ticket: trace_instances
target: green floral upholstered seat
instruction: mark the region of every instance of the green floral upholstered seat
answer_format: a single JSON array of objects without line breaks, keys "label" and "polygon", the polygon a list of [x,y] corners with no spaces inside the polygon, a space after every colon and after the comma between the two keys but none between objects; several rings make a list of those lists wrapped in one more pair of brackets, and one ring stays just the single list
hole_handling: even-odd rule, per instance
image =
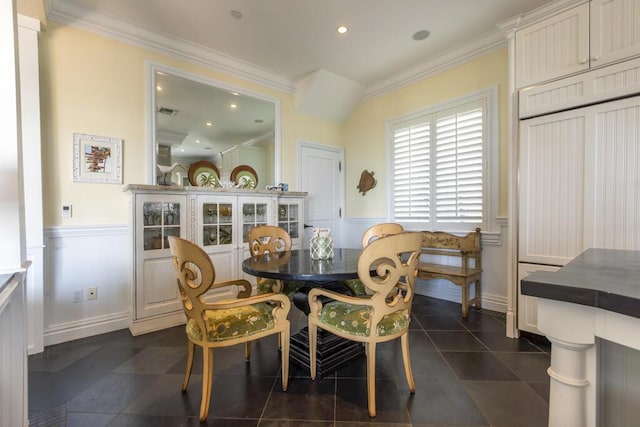
[{"label": "green floral upholstered seat", "polygon": [[[350,334],[360,336],[370,336],[371,314],[373,307],[369,306],[355,305],[339,301],[335,301],[324,305],[319,317],[320,322],[342,330]],[[409,322],[409,315],[407,310],[390,313],[384,316],[377,326],[377,335],[381,337],[396,334],[408,328]]]},{"label": "green floral upholstered seat", "polygon": [[[209,328],[207,339],[209,341],[222,341],[237,338],[243,336],[248,336],[274,328],[273,306],[265,303],[258,303],[234,308],[215,310],[205,310],[204,315]],[[195,319],[189,319],[186,328],[186,332],[189,338],[198,341],[202,340],[202,333]]]}]

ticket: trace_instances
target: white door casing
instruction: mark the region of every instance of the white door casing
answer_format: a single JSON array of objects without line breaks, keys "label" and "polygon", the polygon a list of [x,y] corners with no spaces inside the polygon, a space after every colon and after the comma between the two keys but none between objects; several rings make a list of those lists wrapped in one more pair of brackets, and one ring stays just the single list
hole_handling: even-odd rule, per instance
[{"label": "white door casing", "polygon": [[[341,217],[343,212],[344,198],[344,150],[340,148],[327,146],[305,142],[298,142],[297,148],[298,156],[298,186],[300,190],[308,193],[305,204],[305,223],[314,227],[330,228],[336,247],[342,246],[341,237]],[[308,247],[309,232],[306,233],[304,247]]]}]

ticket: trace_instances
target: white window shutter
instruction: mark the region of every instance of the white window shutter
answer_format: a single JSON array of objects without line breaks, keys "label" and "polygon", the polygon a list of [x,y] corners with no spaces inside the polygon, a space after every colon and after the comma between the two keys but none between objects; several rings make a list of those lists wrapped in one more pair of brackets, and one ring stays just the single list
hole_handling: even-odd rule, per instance
[{"label": "white window shutter", "polygon": [[438,118],[436,122],[435,143],[436,147],[435,164],[436,187],[435,202],[436,219],[437,223],[471,223],[478,224],[482,223],[482,210],[483,166],[482,150],[483,144],[483,115],[481,107],[475,109]]},{"label": "white window shutter", "polygon": [[471,231],[483,223],[484,208],[483,204],[485,179],[485,151],[487,102],[485,97],[465,103],[445,106],[395,121],[391,126],[392,162],[392,220],[406,224],[418,224],[421,229]]},{"label": "white window shutter", "polygon": [[396,220],[402,222],[430,222],[430,124],[425,122],[420,124],[394,129],[393,134],[393,174],[394,200],[393,213]]}]

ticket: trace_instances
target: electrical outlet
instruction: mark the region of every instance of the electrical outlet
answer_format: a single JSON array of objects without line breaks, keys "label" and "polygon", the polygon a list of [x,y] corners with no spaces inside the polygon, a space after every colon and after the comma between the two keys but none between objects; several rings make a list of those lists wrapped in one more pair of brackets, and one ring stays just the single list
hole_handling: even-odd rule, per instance
[{"label": "electrical outlet", "polygon": [[97,299],[97,287],[91,287],[87,288],[87,300],[93,300]]},{"label": "electrical outlet", "polygon": [[73,292],[73,302],[82,302],[83,300],[83,290],[81,289],[75,289]]}]

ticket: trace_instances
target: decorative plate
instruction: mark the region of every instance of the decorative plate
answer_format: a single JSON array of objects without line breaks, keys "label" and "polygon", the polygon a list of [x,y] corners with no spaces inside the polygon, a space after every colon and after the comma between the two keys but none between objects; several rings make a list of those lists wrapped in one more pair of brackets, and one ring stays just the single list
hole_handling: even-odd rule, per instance
[{"label": "decorative plate", "polygon": [[194,163],[189,167],[188,176],[189,181],[192,186],[207,187],[217,187],[221,184],[219,183],[220,175],[218,169],[214,164],[208,161],[199,161]]},{"label": "decorative plate", "polygon": [[240,165],[232,170],[230,177],[231,181],[235,182],[240,188],[253,189],[257,187],[258,182],[258,178],[257,174],[254,169],[247,165]]}]

